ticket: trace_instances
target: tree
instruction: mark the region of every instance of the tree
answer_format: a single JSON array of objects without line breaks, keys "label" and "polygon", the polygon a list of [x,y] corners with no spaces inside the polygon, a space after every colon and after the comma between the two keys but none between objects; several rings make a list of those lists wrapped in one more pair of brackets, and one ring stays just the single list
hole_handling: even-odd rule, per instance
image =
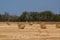
[{"label": "tree", "polygon": [[7,21],[5,22],[9,21],[9,13],[7,12],[6,11],[3,15],[4,21]]},{"label": "tree", "polygon": [[60,21],[60,14],[55,14],[54,21]]},{"label": "tree", "polygon": [[27,12],[23,12],[21,16],[19,17],[19,21],[25,21],[23,22],[27,21],[27,16],[28,18]]},{"label": "tree", "polygon": [[30,12],[30,21],[37,21],[38,19],[38,12]]},{"label": "tree", "polygon": [[41,21],[52,21],[54,16],[54,14],[50,11],[43,11],[45,12],[40,12],[40,17]]}]

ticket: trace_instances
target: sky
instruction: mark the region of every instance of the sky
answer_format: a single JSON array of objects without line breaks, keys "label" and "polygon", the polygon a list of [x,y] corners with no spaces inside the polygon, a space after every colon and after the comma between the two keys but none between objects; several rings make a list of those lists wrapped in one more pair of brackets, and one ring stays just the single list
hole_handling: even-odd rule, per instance
[{"label": "sky", "polygon": [[14,15],[21,15],[23,11],[24,12],[25,11],[29,12],[33,11],[31,12],[38,12],[47,11],[51,11],[55,13],[60,13],[60,0],[0,0],[0,13],[3,14],[5,12],[9,12],[9,14]]}]

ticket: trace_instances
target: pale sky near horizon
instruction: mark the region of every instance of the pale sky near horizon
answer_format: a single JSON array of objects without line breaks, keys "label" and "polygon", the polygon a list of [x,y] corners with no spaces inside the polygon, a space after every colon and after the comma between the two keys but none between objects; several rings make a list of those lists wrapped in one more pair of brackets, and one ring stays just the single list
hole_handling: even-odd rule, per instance
[{"label": "pale sky near horizon", "polygon": [[13,15],[19,15],[24,11],[30,12],[31,11],[39,12],[44,11],[48,11],[48,10],[53,12],[56,13],[60,13],[60,0],[0,0],[0,13],[4,13],[5,11],[8,12]]}]

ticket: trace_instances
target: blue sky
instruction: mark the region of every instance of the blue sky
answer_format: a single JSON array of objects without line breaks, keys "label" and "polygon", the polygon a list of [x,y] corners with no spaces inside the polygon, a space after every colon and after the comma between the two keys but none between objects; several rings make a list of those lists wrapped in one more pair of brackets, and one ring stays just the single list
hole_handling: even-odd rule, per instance
[{"label": "blue sky", "polygon": [[24,11],[29,11],[27,12],[34,11],[40,12],[43,11],[48,11],[48,10],[53,12],[56,13],[60,13],[60,0],[0,0],[0,13],[4,13],[5,11],[8,12],[13,15],[19,15]]}]

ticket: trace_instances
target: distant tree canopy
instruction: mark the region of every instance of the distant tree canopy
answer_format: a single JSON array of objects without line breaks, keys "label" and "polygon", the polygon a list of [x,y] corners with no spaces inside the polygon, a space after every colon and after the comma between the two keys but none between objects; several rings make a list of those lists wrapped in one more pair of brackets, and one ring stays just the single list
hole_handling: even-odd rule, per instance
[{"label": "distant tree canopy", "polygon": [[27,22],[25,21],[29,22],[40,21],[51,21],[60,22],[60,14],[56,14],[50,11],[37,12],[25,12],[27,11],[23,12],[20,16],[14,15],[9,15],[9,13],[7,12],[3,13],[5,14],[0,14],[0,22]]}]

